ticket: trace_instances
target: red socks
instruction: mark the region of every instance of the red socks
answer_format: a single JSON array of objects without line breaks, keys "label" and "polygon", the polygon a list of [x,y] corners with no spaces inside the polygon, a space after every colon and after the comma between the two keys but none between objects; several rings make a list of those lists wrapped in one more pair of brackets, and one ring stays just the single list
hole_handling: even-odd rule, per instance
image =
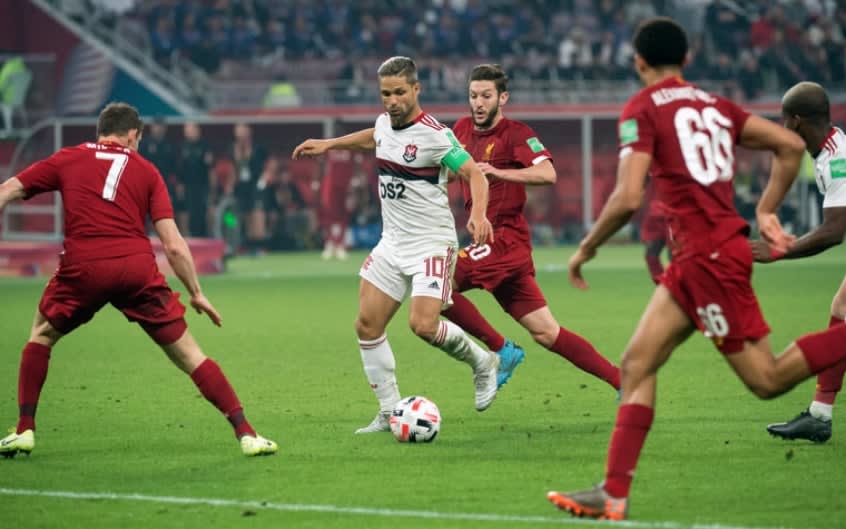
[{"label": "red socks", "polygon": [[255,437],[256,433],[244,416],[242,407],[236,394],[217,363],[208,357],[190,375],[192,379],[204,397],[223,413],[232,425],[238,438],[248,434]]},{"label": "red socks", "polygon": [[610,441],[604,490],[610,495],[617,498],[627,498],[636,465],[645,440],[653,422],[654,412],[653,408],[638,404],[620,405],[617,416],[615,428]]},{"label": "red socks", "polygon": [[550,349],[572,363],[577,367],[605,381],[616,389],[620,390],[620,369],[605,358],[586,340],[580,336],[567,330],[562,327],[556,340]]},{"label": "red socks", "polygon": [[[835,401],[837,394],[841,390],[844,376],[846,373],[846,360],[841,360],[840,362],[826,369],[818,374],[816,392],[814,400],[824,404],[833,405]],[[843,319],[831,316],[829,324],[829,328],[845,323]]]},{"label": "red socks", "polygon": [[795,341],[803,354],[812,374],[816,374],[846,359],[846,325],[836,325],[824,331],[805,335]]},{"label": "red socks", "polygon": [[28,342],[22,352],[19,372],[18,387],[19,420],[15,432],[19,434],[28,429],[35,429],[35,415],[41,391],[47,376],[51,348],[34,342]]},{"label": "red socks", "polygon": [[446,310],[442,312],[445,317],[460,327],[469,334],[477,338],[485,344],[490,351],[499,351],[505,345],[505,338],[494,329],[480,313],[473,303],[461,294],[453,291],[452,296],[453,304]]}]

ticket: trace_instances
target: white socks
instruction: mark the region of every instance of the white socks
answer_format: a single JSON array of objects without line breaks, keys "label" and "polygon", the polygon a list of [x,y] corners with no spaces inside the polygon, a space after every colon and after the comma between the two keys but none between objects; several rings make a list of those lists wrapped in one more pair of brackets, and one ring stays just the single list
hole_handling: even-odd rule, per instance
[{"label": "white socks", "polygon": [[385,334],[374,340],[359,340],[360,351],[365,374],[378,400],[381,412],[389,412],[393,410],[394,406],[401,398],[395,376],[395,359]]},{"label": "white socks", "polygon": [[809,413],[814,417],[826,421],[832,421],[832,415],[833,405],[825,404],[817,401],[813,401],[809,408]]},{"label": "white socks", "polygon": [[491,353],[483,349],[470,338],[460,327],[449,321],[442,319],[439,323],[439,328],[437,333],[431,344],[439,348],[455,359],[468,363],[475,371],[488,357]]}]

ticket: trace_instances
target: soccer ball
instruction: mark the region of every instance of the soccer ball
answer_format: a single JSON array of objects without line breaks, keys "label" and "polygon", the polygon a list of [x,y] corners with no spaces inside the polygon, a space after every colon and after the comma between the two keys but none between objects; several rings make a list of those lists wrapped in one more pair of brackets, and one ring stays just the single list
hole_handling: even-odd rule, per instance
[{"label": "soccer ball", "polygon": [[397,441],[414,443],[421,442],[432,442],[436,437],[440,429],[441,421],[440,413],[435,403],[421,396],[414,396],[401,399],[395,407],[390,418],[390,428]]}]

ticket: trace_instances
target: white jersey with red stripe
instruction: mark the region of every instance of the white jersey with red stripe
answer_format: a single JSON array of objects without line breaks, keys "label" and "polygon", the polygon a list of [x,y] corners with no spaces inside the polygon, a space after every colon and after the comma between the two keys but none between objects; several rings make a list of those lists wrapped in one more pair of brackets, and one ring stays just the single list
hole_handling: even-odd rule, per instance
[{"label": "white jersey with red stripe", "polygon": [[846,134],[837,126],[832,128],[822,145],[821,150],[815,160],[815,173],[818,189],[824,196],[823,208],[840,207],[846,207]]},{"label": "white jersey with red stripe", "polygon": [[374,134],[383,224],[382,240],[403,256],[419,253],[419,248],[432,245],[457,244],[454,218],[450,209],[447,191],[448,171],[455,171],[470,157],[458,142],[450,129],[424,112],[408,125],[393,129],[387,113],[380,115],[376,121]]}]

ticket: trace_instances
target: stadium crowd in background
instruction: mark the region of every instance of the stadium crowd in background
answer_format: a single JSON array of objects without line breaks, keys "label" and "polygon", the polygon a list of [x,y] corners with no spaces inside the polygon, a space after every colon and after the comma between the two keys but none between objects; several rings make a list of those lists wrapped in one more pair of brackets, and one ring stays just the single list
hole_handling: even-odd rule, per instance
[{"label": "stadium crowd in background", "polygon": [[[465,0],[369,0],[352,3],[341,0],[196,0],[185,2],[170,0],[137,0],[132,14],[147,26],[155,59],[167,65],[176,57],[186,58],[218,77],[269,76],[296,81],[316,69],[318,79],[356,81],[349,90],[336,94],[338,101],[365,95],[370,76],[359,70],[364,62],[397,52],[422,57],[420,75],[431,93],[454,99],[463,97],[466,66],[494,58],[512,73],[512,79],[533,81],[633,79],[630,69],[633,51],[630,44],[633,28],[645,18],[662,13],[676,18],[691,35],[691,62],[685,74],[691,80],[719,80],[727,94],[749,100],[768,92],[777,93],[804,78],[827,84],[844,82],[844,34],[846,6],[831,0],[780,1],[682,0],[536,0],[528,2]],[[249,68],[259,60],[264,68]]]}]

